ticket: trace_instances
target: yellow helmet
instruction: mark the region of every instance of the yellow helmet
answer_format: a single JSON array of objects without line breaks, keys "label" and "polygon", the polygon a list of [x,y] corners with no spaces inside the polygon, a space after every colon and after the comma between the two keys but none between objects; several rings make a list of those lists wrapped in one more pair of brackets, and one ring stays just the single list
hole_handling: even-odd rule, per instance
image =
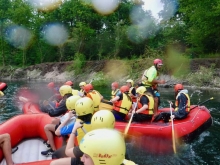
[{"label": "yellow helmet", "polygon": [[92,129],[108,128],[114,128],[115,124],[115,118],[112,112],[108,110],[99,110],[99,111],[95,113],[92,117],[91,122]]},{"label": "yellow helmet", "polygon": [[93,102],[90,98],[86,97],[83,97],[76,101],[75,106],[75,110],[78,116],[81,116],[89,114],[93,114],[94,112],[94,107]]},{"label": "yellow helmet", "polygon": [[60,87],[59,90],[61,96],[64,96],[66,94],[72,94],[72,90],[71,86],[67,85],[64,85]]},{"label": "yellow helmet", "polygon": [[77,95],[76,95],[69,97],[66,101],[66,106],[68,110],[75,110],[75,105],[76,101],[80,99],[81,97]]},{"label": "yellow helmet", "polygon": [[142,95],[142,93],[143,95],[145,91],[146,93],[146,88],[143,86],[141,86],[136,89],[136,93],[138,93]]},{"label": "yellow helmet", "polygon": [[79,84],[80,88],[81,86],[85,86],[86,84],[86,82],[80,82]]},{"label": "yellow helmet", "polygon": [[125,82],[129,83],[127,82],[131,83],[132,86],[134,86],[134,81],[131,79],[129,79]]},{"label": "yellow helmet", "polygon": [[93,161],[94,165],[104,165],[102,164],[109,165],[118,165],[122,164],[122,163],[125,158],[125,144],[124,139],[121,134],[117,131],[113,129],[96,129],[86,134],[81,141],[79,147],[82,152],[89,155]]}]

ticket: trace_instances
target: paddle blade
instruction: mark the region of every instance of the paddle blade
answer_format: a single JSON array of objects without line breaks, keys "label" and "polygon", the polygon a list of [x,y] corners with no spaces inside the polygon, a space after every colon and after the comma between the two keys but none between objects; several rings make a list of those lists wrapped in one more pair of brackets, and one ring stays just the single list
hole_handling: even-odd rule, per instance
[{"label": "paddle blade", "polygon": [[174,129],[172,129],[172,138],[173,150],[176,155],[176,147],[175,136]]},{"label": "paddle blade", "polygon": [[1,90],[0,92],[0,97],[3,97],[4,95],[4,94]]}]

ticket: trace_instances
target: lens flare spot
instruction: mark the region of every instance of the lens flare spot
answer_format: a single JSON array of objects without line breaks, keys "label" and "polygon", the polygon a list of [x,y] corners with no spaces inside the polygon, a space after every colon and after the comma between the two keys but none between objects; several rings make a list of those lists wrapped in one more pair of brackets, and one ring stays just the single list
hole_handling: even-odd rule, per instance
[{"label": "lens flare spot", "polygon": [[28,0],[28,3],[34,8],[41,11],[49,11],[53,10],[57,8],[62,4],[62,0]]},{"label": "lens flare spot", "polygon": [[55,23],[51,24],[46,24],[43,28],[42,33],[43,37],[47,43],[54,46],[58,46],[64,44],[68,38],[68,31],[65,27],[64,25],[58,23]]},{"label": "lens flare spot", "polygon": [[28,47],[33,37],[32,33],[31,32],[31,31],[24,27],[22,26],[15,25],[7,27],[5,31],[4,36],[6,40],[7,41],[12,45],[17,48],[20,49],[24,50],[25,49]]},{"label": "lens flare spot", "polygon": [[154,19],[149,11],[144,11],[142,7],[138,6],[134,6],[136,7],[133,7],[130,14],[130,18],[133,25],[129,26],[127,30],[127,35],[128,37],[132,42],[139,43],[143,42],[146,39],[155,35],[158,29],[158,28],[156,25],[155,19]]},{"label": "lens flare spot", "polygon": [[95,10],[99,13],[103,15],[108,15],[114,12],[117,8],[119,6],[120,0],[92,0],[92,4]]}]

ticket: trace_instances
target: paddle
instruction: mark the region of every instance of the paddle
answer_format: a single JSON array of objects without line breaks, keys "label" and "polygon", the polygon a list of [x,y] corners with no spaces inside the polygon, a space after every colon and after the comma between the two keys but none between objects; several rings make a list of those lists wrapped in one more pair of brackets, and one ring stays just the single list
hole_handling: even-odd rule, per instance
[{"label": "paddle", "polygon": [[22,96],[19,96],[19,99],[20,101],[25,103],[29,101],[30,100]]},{"label": "paddle", "polygon": [[113,105],[113,103],[108,100],[104,99],[102,99],[101,102],[104,103],[111,105]]},{"label": "paddle", "polygon": [[91,84],[92,83],[94,79],[93,79],[88,83]]},{"label": "paddle", "polygon": [[175,140],[175,136],[174,127],[172,113],[172,102],[169,102],[170,106],[170,110],[171,116],[170,115],[171,119],[172,131],[172,140],[174,153],[176,154],[176,149]]},{"label": "paddle", "polygon": [[209,101],[215,99],[212,97],[206,100],[201,103],[200,103],[192,108],[189,110],[191,110]]},{"label": "paddle", "polygon": [[4,94],[1,90],[0,92],[0,97],[3,97],[4,95]]},{"label": "paddle", "polygon": [[[131,122],[133,118],[134,113],[133,112],[130,118],[129,122],[126,127],[124,133],[125,137],[126,136],[130,127]],[[137,101],[132,111],[136,109],[138,103]]]}]

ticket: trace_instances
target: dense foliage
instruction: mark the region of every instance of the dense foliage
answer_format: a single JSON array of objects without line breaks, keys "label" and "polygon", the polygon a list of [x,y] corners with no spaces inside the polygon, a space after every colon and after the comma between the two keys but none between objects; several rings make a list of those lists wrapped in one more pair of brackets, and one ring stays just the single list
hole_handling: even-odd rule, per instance
[{"label": "dense foliage", "polygon": [[[112,13],[104,14],[100,14],[93,9],[90,0],[63,0],[61,5],[56,8],[57,4],[53,4],[48,10],[42,9],[37,9],[29,4],[30,0],[0,0],[0,61],[2,66],[8,65],[21,66],[36,64],[44,62],[51,62],[77,60],[78,55],[81,54],[86,60],[115,59],[128,59],[142,57],[152,57],[165,56],[168,48],[172,47],[181,55],[192,57],[216,56],[220,51],[220,0],[205,0],[201,1],[189,0],[161,0],[164,4],[164,9],[159,13],[160,21],[154,19],[151,12],[143,10],[142,5],[144,4],[139,0],[134,1],[126,0],[121,0],[117,9]],[[57,26],[51,35],[53,40],[52,42],[46,42],[48,37],[44,37],[48,28],[59,23],[61,29],[63,28],[68,29],[62,33],[57,34]],[[66,31],[68,36],[65,37]]]}]

